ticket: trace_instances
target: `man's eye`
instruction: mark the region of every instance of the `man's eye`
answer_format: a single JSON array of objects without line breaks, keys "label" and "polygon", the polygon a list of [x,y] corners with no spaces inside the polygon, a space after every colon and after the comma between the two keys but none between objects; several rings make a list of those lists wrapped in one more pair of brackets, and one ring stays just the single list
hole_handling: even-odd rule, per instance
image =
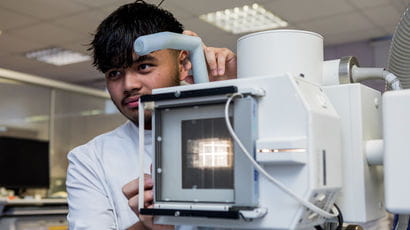
[{"label": "man's eye", "polygon": [[152,66],[153,68],[153,65],[149,64],[141,64],[138,66],[138,70],[140,71],[144,71],[145,72],[149,71]]},{"label": "man's eye", "polygon": [[113,80],[120,78],[122,76],[122,72],[117,70],[112,70],[114,71],[109,71],[107,75],[106,75],[108,79]]}]

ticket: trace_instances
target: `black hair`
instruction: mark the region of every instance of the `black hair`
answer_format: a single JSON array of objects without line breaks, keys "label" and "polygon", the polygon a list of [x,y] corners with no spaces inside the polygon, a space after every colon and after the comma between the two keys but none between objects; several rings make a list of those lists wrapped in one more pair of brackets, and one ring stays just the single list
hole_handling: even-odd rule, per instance
[{"label": "black hair", "polygon": [[98,27],[93,39],[88,50],[93,52],[93,65],[100,71],[104,73],[113,68],[131,67],[133,61],[132,57],[133,53],[133,46],[134,40],[140,36],[159,32],[168,31],[178,33],[183,33],[183,27],[170,12],[159,8],[157,6],[140,1],[124,5],[120,7],[112,13],[105,19],[101,23]]}]

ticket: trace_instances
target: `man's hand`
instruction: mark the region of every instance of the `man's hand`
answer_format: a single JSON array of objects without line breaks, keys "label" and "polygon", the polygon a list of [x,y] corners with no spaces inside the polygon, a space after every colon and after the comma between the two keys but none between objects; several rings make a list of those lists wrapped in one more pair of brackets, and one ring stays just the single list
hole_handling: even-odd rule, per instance
[{"label": "man's hand", "polygon": [[[159,225],[153,224],[153,216],[144,215],[140,215],[138,207],[139,199],[139,179],[135,179],[130,182],[123,187],[122,190],[124,194],[128,199],[128,203],[131,208],[136,214],[139,217],[140,221],[128,229],[132,230],[141,230],[146,229],[163,230],[174,229],[174,226],[168,225]],[[153,182],[151,176],[145,173],[144,178],[144,208],[153,208],[153,192],[152,190],[153,186]]]},{"label": "man's hand", "polygon": [[[226,48],[207,47],[204,43],[203,46],[205,57],[208,67],[208,73],[210,81],[215,81],[222,80],[233,79],[237,77],[237,59],[235,54],[230,50]],[[194,31],[185,30],[182,34],[199,37]],[[185,62],[186,67],[190,69],[192,64],[189,62]]]}]

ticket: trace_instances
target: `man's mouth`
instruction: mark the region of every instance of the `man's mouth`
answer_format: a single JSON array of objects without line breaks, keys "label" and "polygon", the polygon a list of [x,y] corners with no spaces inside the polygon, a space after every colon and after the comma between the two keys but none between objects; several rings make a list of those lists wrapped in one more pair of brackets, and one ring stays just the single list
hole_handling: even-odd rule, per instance
[{"label": "man's mouth", "polygon": [[124,104],[127,108],[131,109],[135,109],[138,108],[139,104],[139,97],[141,96],[132,96],[125,98],[123,101],[123,106]]}]

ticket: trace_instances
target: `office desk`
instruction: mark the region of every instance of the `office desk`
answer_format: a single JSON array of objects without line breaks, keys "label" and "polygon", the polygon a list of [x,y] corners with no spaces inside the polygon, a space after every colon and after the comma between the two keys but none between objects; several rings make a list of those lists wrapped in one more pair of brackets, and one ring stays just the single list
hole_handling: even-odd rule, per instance
[{"label": "office desk", "polygon": [[66,216],[68,212],[68,208],[66,199],[17,199],[9,200],[5,198],[0,198],[0,230],[41,230],[68,230]]}]

